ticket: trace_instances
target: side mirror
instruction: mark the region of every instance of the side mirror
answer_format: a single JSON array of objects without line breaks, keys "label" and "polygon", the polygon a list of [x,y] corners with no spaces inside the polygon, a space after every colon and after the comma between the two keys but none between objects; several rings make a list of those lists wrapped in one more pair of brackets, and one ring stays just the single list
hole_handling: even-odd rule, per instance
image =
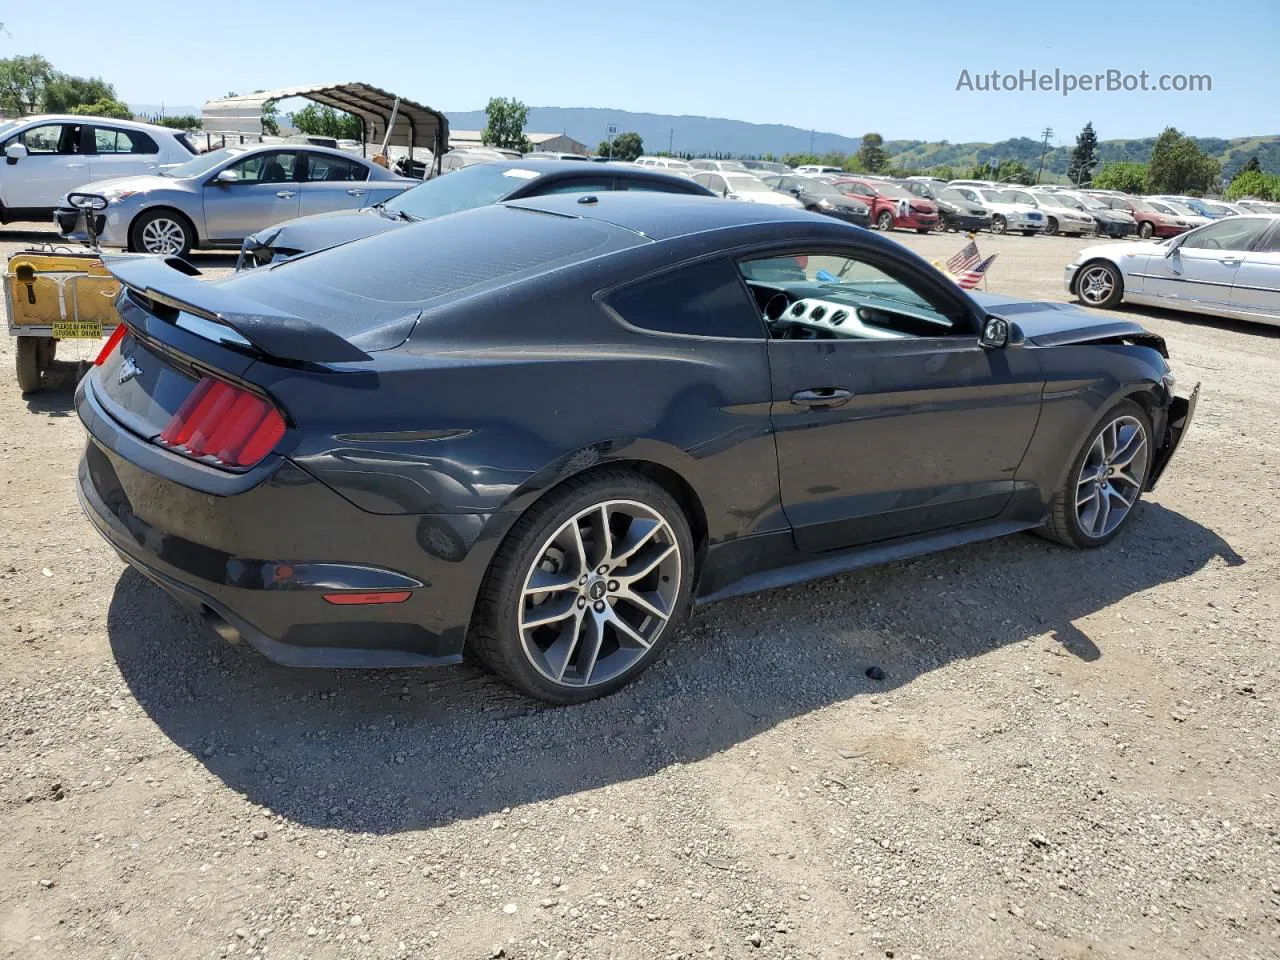
[{"label": "side mirror", "polygon": [[1186,234],[1169,240],[1164,258],[1168,259],[1177,256]]},{"label": "side mirror", "polygon": [[979,343],[984,349],[1001,349],[1007,346],[1011,339],[1011,324],[1003,318],[993,316],[987,318],[984,323]]},{"label": "side mirror", "polygon": [[228,169],[224,169],[217,174],[215,178],[215,182],[222,185],[235,183],[240,180],[240,176],[236,171]]},{"label": "side mirror", "polygon": [[803,192],[800,186],[794,186],[790,188],[789,193],[794,196],[799,197]]},{"label": "side mirror", "polygon": [[6,162],[11,165],[15,164],[21,159],[28,156],[28,149],[24,144],[18,143],[11,143],[5,148]]}]

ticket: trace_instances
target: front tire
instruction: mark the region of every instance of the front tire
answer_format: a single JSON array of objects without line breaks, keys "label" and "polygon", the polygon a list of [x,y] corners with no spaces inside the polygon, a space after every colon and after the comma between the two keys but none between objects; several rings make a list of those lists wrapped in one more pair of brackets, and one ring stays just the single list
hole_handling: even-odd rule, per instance
[{"label": "front tire", "polygon": [[183,257],[189,253],[195,242],[194,230],[187,219],[176,211],[161,208],[147,211],[136,218],[130,229],[130,249],[135,252]]},{"label": "front tire", "polygon": [[533,506],[513,527],[496,556],[480,592],[471,643],[481,662],[524,694],[551,704],[579,703],[614,692],[650,665],[686,616],[694,573],[694,548],[688,522],[680,506],[661,486],[626,470],[611,469],[567,481]]},{"label": "front tire", "polygon": [[1045,230],[1045,235],[1053,236],[1057,234],[1059,229],[1058,221],[1054,217],[1049,217],[1047,220]]},{"label": "front tire", "polygon": [[890,211],[886,210],[877,215],[876,224],[878,229],[885,232],[891,232],[894,226],[894,219],[893,215]]},{"label": "front tire", "polygon": [[1076,293],[1081,302],[1091,307],[1107,309],[1117,306],[1123,298],[1123,280],[1115,266],[1104,261],[1093,261],[1082,267],[1076,281]]},{"label": "front tire", "polygon": [[1145,221],[1140,224],[1138,231],[1139,237],[1144,240],[1150,240],[1154,234],[1154,229],[1153,224],[1149,221]]},{"label": "front tire", "polygon": [[1128,523],[1144,490],[1153,455],[1151,423],[1146,411],[1134,400],[1124,400],[1109,411],[1091,433],[1052,500],[1046,525],[1040,531],[1044,536],[1068,546],[1084,549],[1100,547],[1114,539]]},{"label": "front tire", "polygon": [[991,230],[993,234],[1004,234],[1007,230],[1007,221],[1002,215],[997,215],[992,219]]}]

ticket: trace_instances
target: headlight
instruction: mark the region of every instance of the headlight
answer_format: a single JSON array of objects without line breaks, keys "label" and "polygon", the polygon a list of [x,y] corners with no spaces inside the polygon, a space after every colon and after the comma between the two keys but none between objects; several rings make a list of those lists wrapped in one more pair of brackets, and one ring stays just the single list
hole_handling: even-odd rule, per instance
[{"label": "headlight", "polygon": [[135,195],[142,192],[138,190],[124,189],[115,188],[104,191],[100,194],[110,203],[114,203]]},{"label": "headlight", "polygon": [[835,205],[829,200],[824,198],[819,201],[817,205],[820,209],[828,210],[835,209]]},{"label": "headlight", "polygon": [[1173,396],[1177,380],[1172,370],[1166,370],[1161,379],[1168,395]]}]

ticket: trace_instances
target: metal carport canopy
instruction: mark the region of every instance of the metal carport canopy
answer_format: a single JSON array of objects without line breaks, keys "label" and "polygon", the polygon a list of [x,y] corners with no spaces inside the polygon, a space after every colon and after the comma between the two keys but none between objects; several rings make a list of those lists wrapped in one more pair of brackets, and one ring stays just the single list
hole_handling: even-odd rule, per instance
[{"label": "metal carport canopy", "polygon": [[[261,110],[265,102],[300,97],[358,116],[364,124],[364,142],[382,144],[397,97],[392,93],[364,83],[297,86],[207,101],[202,110],[205,130],[217,133],[241,133],[261,135]],[[448,121],[444,113],[401,97],[389,143],[398,145],[428,148],[438,157],[448,150]]]}]

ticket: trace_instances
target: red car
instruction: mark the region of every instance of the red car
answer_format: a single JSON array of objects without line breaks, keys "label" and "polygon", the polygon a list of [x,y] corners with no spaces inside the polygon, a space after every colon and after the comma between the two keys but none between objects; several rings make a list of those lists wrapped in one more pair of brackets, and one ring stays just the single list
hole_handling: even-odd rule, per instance
[{"label": "red car", "polygon": [[1131,213],[1137,224],[1138,236],[1143,239],[1174,237],[1188,230],[1192,227],[1186,220],[1160,212],[1140,198],[1131,196],[1115,194],[1093,193],[1089,194],[1114,209]]},{"label": "red car", "polygon": [[878,180],[855,178],[846,178],[834,181],[836,188],[864,202],[870,209],[870,221],[880,230],[888,231],[897,228],[913,229],[920,233],[927,233],[939,224],[939,213],[936,204],[913,194],[898,185]]}]

